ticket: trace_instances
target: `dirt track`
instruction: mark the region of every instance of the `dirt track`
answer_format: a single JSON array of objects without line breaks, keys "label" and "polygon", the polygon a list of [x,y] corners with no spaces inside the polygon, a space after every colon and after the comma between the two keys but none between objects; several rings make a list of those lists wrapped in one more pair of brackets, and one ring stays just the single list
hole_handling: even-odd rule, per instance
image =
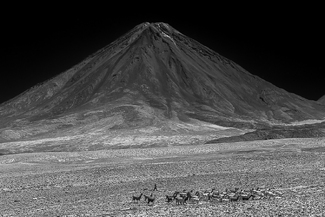
[{"label": "dirt track", "polygon": [[[325,215],[325,186],[325,157],[324,150],[325,142],[321,139],[288,139],[282,140],[247,142],[240,143],[174,147],[151,149],[134,149],[70,153],[43,153],[0,156],[0,212],[2,216],[137,216],[216,216],[220,215],[239,216],[259,216],[290,215],[295,216],[318,215]],[[171,195],[175,190],[182,191],[183,189],[204,191],[213,188],[220,190],[237,187],[245,189],[263,186],[267,188],[275,189],[283,194],[281,198],[275,198],[259,200],[221,203],[217,202],[202,201],[198,204],[176,205],[174,201],[170,204],[165,202],[165,194]],[[142,198],[138,204],[131,201],[132,195],[138,195],[142,192],[150,194],[150,190],[142,190],[146,188],[151,189],[157,182],[158,192],[154,192],[156,199],[155,204],[148,206]]]}]

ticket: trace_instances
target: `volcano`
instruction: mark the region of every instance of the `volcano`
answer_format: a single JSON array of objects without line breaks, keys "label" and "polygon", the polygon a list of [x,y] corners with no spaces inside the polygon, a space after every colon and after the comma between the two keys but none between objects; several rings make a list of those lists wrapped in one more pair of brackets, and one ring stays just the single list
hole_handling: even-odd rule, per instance
[{"label": "volcano", "polygon": [[3,153],[9,153],[35,151],[57,151],[94,150],[110,148],[143,147],[152,146],[190,144],[199,144],[212,138],[240,135],[252,129],[275,125],[294,124],[309,120],[316,121],[324,120],[325,114],[325,106],[285,91],[258,77],[251,74],[237,64],[194,40],[184,35],[166,23],[142,23],[115,41],[90,56],[70,69],[47,81],[35,86],[14,98],[0,105],[0,140]]}]

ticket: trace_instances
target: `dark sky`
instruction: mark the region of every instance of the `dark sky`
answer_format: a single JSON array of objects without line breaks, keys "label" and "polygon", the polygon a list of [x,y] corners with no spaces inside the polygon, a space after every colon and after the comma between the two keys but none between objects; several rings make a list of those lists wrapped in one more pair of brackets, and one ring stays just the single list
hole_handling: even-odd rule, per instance
[{"label": "dark sky", "polygon": [[63,72],[98,50],[107,45],[135,26],[143,22],[166,22],[182,33],[196,40],[240,65],[251,73],[257,75],[279,87],[308,99],[316,100],[325,94],[324,40],[322,12],[317,10],[317,5],[306,9],[303,4],[297,11],[289,7],[280,9],[267,10],[262,7],[258,10],[245,10],[240,8],[222,7],[216,8],[203,10],[195,6],[188,10],[167,10],[160,12],[154,8],[150,9],[143,8],[135,10],[131,13],[125,13],[125,9],[109,8],[99,5],[89,8],[87,6],[82,9],[53,10],[45,7],[42,11],[35,9],[26,10],[24,6],[12,9],[8,8],[9,13],[1,16],[1,52],[0,103],[10,99],[36,84]]}]

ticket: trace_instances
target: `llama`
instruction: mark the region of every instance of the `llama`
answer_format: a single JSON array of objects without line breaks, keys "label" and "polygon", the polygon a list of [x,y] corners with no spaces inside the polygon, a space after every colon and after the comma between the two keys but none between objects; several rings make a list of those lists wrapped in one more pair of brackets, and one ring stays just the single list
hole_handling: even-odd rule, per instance
[{"label": "llama", "polygon": [[140,196],[132,196],[132,200],[133,202],[137,202],[140,201],[141,197],[142,197],[143,193],[141,193]]},{"label": "llama", "polygon": [[221,195],[219,192],[220,191],[215,191],[217,192],[212,192],[210,195],[210,200],[216,200],[214,199],[220,200],[222,196]]},{"label": "llama", "polygon": [[180,195],[180,192],[179,191],[175,191],[173,194],[173,197],[176,198],[179,193]]},{"label": "llama", "polygon": [[152,196],[152,193],[151,196],[144,195],[146,202],[147,200],[148,206],[150,203],[154,204],[155,199],[156,198]]},{"label": "llama", "polygon": [[166,195],[166,202],[168,202],[168,203],[174,200],[176,198],[173,196]]},{"label": "llama", "polygon": [[244,193],[246,194],[242,194],[241,197],[242,200],[250,200],[253,196],[253,195],[249,193],[248,194]]},{"label": "llama", "polygon": [[193,201],[197,203],[199,203],[200,198],[199,197],[198,195],[193,195],[193,197],[189,191],[187,194],[187,200],[189,201]]},{"label": "llama", "polygon": [[156,182],[152,191],[158,191]]},{"label": "llama", "polygon": [[231,202],[235,202],[239,200],[240,198],[241,200],[241,196],[239,194],[235,194],[230,196],[229,194],[229,198]]},{"label": "llama", "polygon": [[185,201],[185,198],[179,197],[174,198],[176,199],[176,205],[184,205]]},{"label": "llama", "polygon": [[189,199],[189,197],[187,196],[183,197],[177,197],[175,198],[176,202],[176,205],[184,205]]}]

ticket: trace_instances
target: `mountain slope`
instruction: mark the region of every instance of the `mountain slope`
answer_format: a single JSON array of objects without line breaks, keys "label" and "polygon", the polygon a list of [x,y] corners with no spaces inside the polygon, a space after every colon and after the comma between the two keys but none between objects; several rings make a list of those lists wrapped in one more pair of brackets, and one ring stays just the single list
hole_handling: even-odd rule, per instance
[{"label": "mountain slope", "polygon": [[325,94],[324,96],[320,98],[317,102],[318,102],[325,105]]},{"label": "mountain slope", "polygon": [[[289,123],[311,119],[323,119],[325,115],[324,106],[287,92],[251,74],[235,63],[179,32],[166,23],[142,23],[109,45],[100,50],[69,70],[23,93],[0,106],[0,140],[5,141],[28,139],[44,139],[49,142],[49,138],[66,138],[70,141],[73,134],[75,141],[90,142],[102,149],[103,144],[115,145],[113,144],[125,145],[133,141],[137,144],[168,143],[186,143],[206,140],[206,137],[217,136],[218,132],[222,132],[222,136],[247,132],[228,127],[252,128],[262,125]],[[188,134],[196,136],[183,140]]]}]

